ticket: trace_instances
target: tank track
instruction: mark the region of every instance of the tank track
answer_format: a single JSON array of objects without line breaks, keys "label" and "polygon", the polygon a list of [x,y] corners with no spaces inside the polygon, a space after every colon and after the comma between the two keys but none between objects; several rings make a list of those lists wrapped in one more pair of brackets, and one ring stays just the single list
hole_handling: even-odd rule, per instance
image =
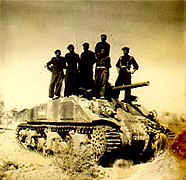
[{"label": "tank track", "polygon": [[[68,136],[69,138],[69,134],[73,133],[74,136],[82,135],[87,138],[88,136],[88,144],[92,146],[92,151],[95,155],[95,159],[96,158],[98,162],[102,156],[103,157],[104,155],[117,152],[117,150],[121,149],[122,142],[120,137],[119,130],[112,127],[108,125],[95,125],[97,126],[91,125],[78,125],[77,127],[77,124],[67,125],[60,124],[56,125],[44,124],[35,124],[21,123],[17,128],[16,133],[16,137],[17,141],[21,148],[38,152],[45,156],[52,155],[54,155],[58,152],[50,152],[53,150],[47,151],[49,152],[44,152],[44,143],[45,145],[49,136],[45,133],[47,131],[51,133],[49,134],[55,134],[55,137],[59,138],[64,139]],[[59,137],[56,136],[58,133]]]}]

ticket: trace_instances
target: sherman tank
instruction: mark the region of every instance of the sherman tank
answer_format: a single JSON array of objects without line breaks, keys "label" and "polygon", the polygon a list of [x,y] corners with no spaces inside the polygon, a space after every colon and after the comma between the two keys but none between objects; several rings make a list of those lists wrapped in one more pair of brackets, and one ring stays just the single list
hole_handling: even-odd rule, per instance
[{"label": "sherman tank", "polygon": [[124,90],[128,88],[136,88],[149,85],[149,82],[142,82],[125,86],[115,87],[110,86],[108,91],[110,95],[108,99],[98,99],[91,96],[92,95],[91,91],[83,91],[82,95],[59,98],[40,105],[36,106],[31,109],[26,109],[18,113],[18,119],[22,122],[18,125],[16,133],[16,138],[21,147],[39,152],[46,156],[49,155],[56,155],[62,153],[64,148],[68,147],[68,142],[71,141],[77,149],[83,147],[91,150],[93,156],[98,163],[106,163],[120,158],[133,160],[135,163],[144,162],[148,160],[164,150],[166,147],[168,130],[158,123],[156,120],[157,115],[155,111],[147,111],[142,105],[138,104],[135,96],[132,97],[130,103],[119,101],[113,97],[114,92]]}]

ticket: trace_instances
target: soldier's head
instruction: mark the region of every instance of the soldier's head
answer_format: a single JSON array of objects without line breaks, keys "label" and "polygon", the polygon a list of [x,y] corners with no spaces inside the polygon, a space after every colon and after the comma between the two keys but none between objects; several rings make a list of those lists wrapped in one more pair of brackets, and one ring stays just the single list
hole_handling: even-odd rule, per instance
[{"label": "soldier's head", "polygon": [[128,54],[130,49],[130,48],[125,46],[125,47],[122,48],[124,54]]},{"label": "soldier's head", "polygon": [[106,34],[102,34],[101,37],[101,41],[104,42],[107,40],[107,35]]},{"label": "soldier's head", "polygon": [[73,44],[69,44],[71,45],[68,45],[67,49],[71,52],[75,51],[73,50],[75,49]]},{"label": "soldier's head", "polygon": [[89,49],[89,43],[85,43],[81,46],[83,46],[83,48],[85,51]]},{"label": "soldier's head", "polygon": [[60,56],[61,55],[61,51],[58,49],[54,52],[56,56]]}]

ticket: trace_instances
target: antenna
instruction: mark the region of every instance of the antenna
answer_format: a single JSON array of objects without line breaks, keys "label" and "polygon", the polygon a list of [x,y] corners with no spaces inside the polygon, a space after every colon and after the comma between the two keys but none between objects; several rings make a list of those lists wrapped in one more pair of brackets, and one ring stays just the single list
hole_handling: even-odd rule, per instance
[{"label": "antenna", "polygon": [[78,53],[78,44],[77,31],[77,26],[75,29],[75,33],[76,45],[76,50]]},{"label": "antenna", "polygon": [[116,46],[116,43],[113,36],[112,37],[112,33],[109,27],[108,28],[108,24],[107,26],[108,30],[111,38],[115,46]]}]

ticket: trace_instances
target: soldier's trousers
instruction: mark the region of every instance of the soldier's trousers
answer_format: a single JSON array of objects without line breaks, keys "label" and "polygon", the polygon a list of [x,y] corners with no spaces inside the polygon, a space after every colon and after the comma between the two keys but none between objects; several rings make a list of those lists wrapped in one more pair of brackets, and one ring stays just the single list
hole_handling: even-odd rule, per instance
[{"label": "soldier's trousers", "polygon": [[[124,74],[120,75],[120,73],[115,83],[115,86],[119,86],[132,84],[131,83],[131,74],[127,73],[129,74]],[[130,99],[131,93],[131,89],[126,89],[125,92],[125,96],[124,100],[126,100],[126,101]],[[117,98],[119,98],[120,91],[117,91],[115,94],[115,98],[119,99]]]},{"label": "soldier's trousers", "polygon": [[64,73],[60,71],[60,72],[53,70],[50,83],[49,90],[49,97],[52,98],[55,96],[53,95],[59,96],[60,98],[61,94],[62,82],[64,77]]},{"label": "soldier's trousers", "polygon": [[65,86],[64,96],[68,96],[67,97],[71,95],[78,95],[79,83],[79,73],[77,69],[70,69],[70,68],[66,70]]},{"label": "soldier's trousers", "polygon": [[97,98],[102,97],[106,96],[105,95],[105,92],[109,77],[109,70],[105,68],[106,69],[96,69],[95,74],[95,83],[94,88],[95,94]]},{"label": "soldier's trousers", "polygon": [[93,87],[93,69],[87,68],[85,69],[81,69],[80,72],[80,87],[82,87],[86,89],[92,89]]}]

